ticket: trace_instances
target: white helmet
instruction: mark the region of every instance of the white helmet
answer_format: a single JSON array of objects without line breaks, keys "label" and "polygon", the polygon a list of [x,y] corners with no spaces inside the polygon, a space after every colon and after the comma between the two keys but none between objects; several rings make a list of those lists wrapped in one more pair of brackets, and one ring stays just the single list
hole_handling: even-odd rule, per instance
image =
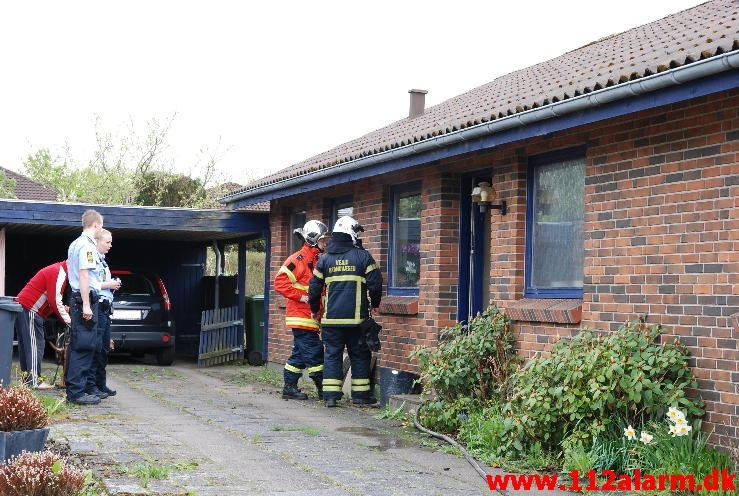
[{"label": "white helmet", "polygon": [[352,238],[353,242],[356,243],[358,236],[358,232],[364,232],[364,229],[356,220],[349,216],[343,216],[337,220],[333,230],[334,233],[342,233],[349,234]]},{"label": "white helmet", "polygon": [[317,245],[318,241],[328,235],[328,227],[323,223],[316,220],[311,220],[306,223],[302,229],[299,228],[294,230],[295,234],[300,236],[306,243],[313,247]]}]

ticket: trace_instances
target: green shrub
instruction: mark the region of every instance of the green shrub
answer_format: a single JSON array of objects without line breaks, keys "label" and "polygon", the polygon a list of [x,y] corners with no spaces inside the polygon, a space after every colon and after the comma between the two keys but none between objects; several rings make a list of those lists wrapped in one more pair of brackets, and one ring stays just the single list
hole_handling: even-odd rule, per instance
[{"label": "green shrub", "polygon": [[471,398],[460,398],[456,401],[451,402],[438,399],[431,400],[423,404],[419,413],[420,421],[425,427],[434,431],[446,433],[456,433],[459,429],[465,419],[473,412],[479,411],[481,408],[479,402]]},{"label": "green shrub", "polygon": [[410,357],[418,359],[421,380],[425,386],[434,389],[441,401],[453,402],[460,398],[474,398],[482,402],[505,399],[509,377],[515,369],[517,359],[514,348],[514,339],[509,325],[510,321],[495,307],[491,307],[471,320],[468,325],[458,324],[441,332],[438,346],[431,348],[419,348]]},{"label": "green shrub", "polygon": [[566,439],[573,446],[577,442],[589,447],[592,439],[604,433],[613,421],[640,426],[664,413],[669,406],[680,406],[695,416],[703,414],[700,398],[687,398],[686,389],[697,387],[688,365],[688,350],[678,343],[657,343],[662,327],[636,322],[624,324],[618,331],[599,336],[589,331],[583,331],[570,340],[563,340],[555,345],[549,357],[534,359],[511,377],[511,397],[503,412],[511,419],[511,428],[506,447],[525,453],[527,445],[540,441],[546,450],[557,449]]}]

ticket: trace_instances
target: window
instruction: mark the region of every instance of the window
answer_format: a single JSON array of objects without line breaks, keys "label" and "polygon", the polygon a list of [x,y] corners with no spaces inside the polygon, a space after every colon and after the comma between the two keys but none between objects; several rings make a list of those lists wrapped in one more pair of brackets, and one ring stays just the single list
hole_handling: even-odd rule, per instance
[{"label": "window", "polygon": [[331,214],[329,220],[329,230],[331,230],[338,219],[344,216],[353,216],[353,200],[352,196],[346,196],[333,199],[331,202]]},{"label": "window", "polygon": [[584,151],[580,148],[532,158],[530,162],[528,181],[526,256],[526,297],[553,298],[581,298],[583,285],[583,256],[584,182],[585,176]]},{"label": "window", "polygon": [[420,275],[421,212],[422,208],[421,201],[420,182],[391,187],[390,255],[389,260],[390,276],[389,293],[399,295],[417,295]]},{"label": "window", "polygon": [[294,234],[294,230],[303,227],[306,222],[306,214],[305,209],[297,208],[292,211],[290,218],[290,225],[288,234],[290,254],[299,250],[303,244],[300,238]]}]

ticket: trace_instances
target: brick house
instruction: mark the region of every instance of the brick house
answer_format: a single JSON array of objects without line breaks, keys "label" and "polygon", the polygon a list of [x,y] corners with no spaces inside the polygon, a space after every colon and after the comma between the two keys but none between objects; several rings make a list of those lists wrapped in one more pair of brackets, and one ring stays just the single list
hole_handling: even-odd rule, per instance
[{"label": "brick house", "polygon": [[[713,442],[725,447],[738,447],[739,399],[739,129],[739,4],[730,0],[714,0],[654,22],[603,39],[543,63],[504,76],[433,107],[423,109],[424,92],[412,89],[410,116],[257,181],[223,199],[234,207],[270,200],[271,204],[270,277],[296,246],[290,231],[312,217],[330,222],[349,212],[365,227],[364,245],[381,264],[387,287],[378,319],[385,329],[378,368],[412,374],[418,370],[408,356],[413,347],[435,345],[439,330],[482,310],[488,303],[497,304],[512,318],[520,354],[530,358],[583,327],[614,329],[625,321],[646,315],[648,322],[661,323],[690,348],[701,395],[707,402],[706,428],[715,430]],[[291,337],[282,320],[284,303],[272,293],[268,322],[268,360],[283,363],[290,354]],[[483,201],[487,183],[495,189],[493,201]]]}]

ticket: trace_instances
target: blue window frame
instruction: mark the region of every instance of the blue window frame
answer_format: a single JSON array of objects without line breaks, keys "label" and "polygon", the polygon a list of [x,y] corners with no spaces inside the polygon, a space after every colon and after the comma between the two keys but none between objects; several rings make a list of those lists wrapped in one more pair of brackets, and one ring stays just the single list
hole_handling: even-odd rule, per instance
[{"label": "blue window frame", "polygon": [[584,207],[585,151],[584,146],[547,153],[530,158],[527,177],[526,256],[525,283],[525,298],[583,298],[583,264],[584,254],[583,233]]},{"label": "blue window frame", "polygon": [[329,220],[329,230],[331,230],[338,219],[343,216],[353,216],[353,197],[350,195],[335,198],[331,200],[331,210]]},{"label": "blue window frame", "polygon": [[421,195],[421,181],[411,182],[390,187],[390,223],[388,261],[389,280],[388,285],[388,294],[395,295],[419,295],[418,288],[420,277],[421,214],[422,210]]}]

